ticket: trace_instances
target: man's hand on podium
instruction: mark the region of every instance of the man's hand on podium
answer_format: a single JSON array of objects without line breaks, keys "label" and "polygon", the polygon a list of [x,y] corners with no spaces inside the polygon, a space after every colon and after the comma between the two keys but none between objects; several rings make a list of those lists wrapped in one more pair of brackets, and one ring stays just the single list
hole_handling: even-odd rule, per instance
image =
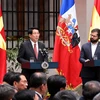
[{"label": "man's hand on podium", "polygon": [[84,61],[86,62],[91,61],[88,59],[86,60]]}]

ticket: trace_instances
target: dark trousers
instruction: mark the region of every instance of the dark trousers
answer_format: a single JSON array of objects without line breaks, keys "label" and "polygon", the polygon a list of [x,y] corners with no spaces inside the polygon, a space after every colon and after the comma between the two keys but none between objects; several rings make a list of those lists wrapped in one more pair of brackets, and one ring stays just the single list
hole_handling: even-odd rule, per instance
[{"label": "dark trousers", "polygon": [[90,77],[81,77],[82,79],[83,88],[84,88],[84,84],[89,81],[94,81],[92,80],[97,81],[99,81],[100,83],[100,68],[98,67],[96,67],[94,71],[95,72],[94,76]]},{"label": "dark trousers", "polygon": [[92,80],[96,81],[99,81],[100,83],[100,67],[91,67],[89,68],[88,66],[87,68],[83,68],[81,75],[83,87],[84,87],[84,84],[89,81],[94,81]]}]

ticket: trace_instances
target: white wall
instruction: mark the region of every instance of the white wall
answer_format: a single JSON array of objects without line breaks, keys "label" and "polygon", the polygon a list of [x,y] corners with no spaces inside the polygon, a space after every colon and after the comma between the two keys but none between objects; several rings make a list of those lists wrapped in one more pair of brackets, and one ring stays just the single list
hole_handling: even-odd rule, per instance
[{"label": "white wall", "polygon": [[81,43],[83,44],[85,40],[86,42],[87,37],[86,39],[86,0],[75,0],[76,8],[76,12],[78,24],[79,28],[79,32],[81,40]]},{"label": "white wall", "polygon": [[77,21],[78,19],[79,32],[81,40],[81,44],[83,44],[87,42],[88,40],[88,35],[90,24],[91,19],[92,15],[92,11],[94,0],[75,0],[76,7]]},{"label": "white wall", "polygon": [[86,11],[87,9],[86,15],[87,19],[86,22],[87,22],[86,25],[87,23],[87,28],[86,32],[89,32],[89,29],[92,16],[92,12],[94,4],[94,0],[86,0],[86,7],[87,5]]}]

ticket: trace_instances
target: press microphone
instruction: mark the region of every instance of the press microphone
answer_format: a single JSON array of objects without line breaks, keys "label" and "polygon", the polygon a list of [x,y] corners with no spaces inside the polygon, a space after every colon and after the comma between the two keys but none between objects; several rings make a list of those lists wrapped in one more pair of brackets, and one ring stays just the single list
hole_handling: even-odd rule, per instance
[{"label": "press microphone", "polygon": [[39,50],[42,55],[43,57],[44,55],[43,50],[40,48]]},{"label": "press microphone", "polygon": [[44,47],[43,51],[46,56],[48,53],[46,49]]}]

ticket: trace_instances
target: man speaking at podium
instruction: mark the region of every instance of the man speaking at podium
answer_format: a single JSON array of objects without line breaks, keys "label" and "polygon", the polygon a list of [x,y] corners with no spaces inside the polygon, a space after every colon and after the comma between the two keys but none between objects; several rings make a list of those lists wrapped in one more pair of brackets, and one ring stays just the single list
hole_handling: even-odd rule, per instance
[{"label": "man speaking at podium", "polygon": [[87,81],[94,80],[100,81],[100,67],[90,67],[92,66],[88,67],[90,66],[86,67],[85,68],[84,63],[89,61],[92,60],[98,60],[99,59],[100,61],[100,42],[98,41],[100,38],[100,29],[96,28],[92,30],[90,36],[90,42],[86,43],[87,44],[83,44],[81,51],[80,57],[80,61],[82,64],[83,65],[80,73],[81,79],[82,77],[83,86],[84,88],[84,85]]},{"label": "man speaking at podium", "polygon": [[[44,44],[38,41],[39,39],[40,34],[38,28],[32,27],[34,28],[30,28],[28,33],[29,37],[29,40],[23,42],[20,47],[19,50],[17,59],[20,64],[21,62],[21,64],[26,62],[30,62],[30,61],[34,60],[34,62],[39,62],[48,61],[48,55]],[[31,74],[37,71],[44,71],[41,69],[36,70],[30,69],[26,69],[22,68],[22,72],[26,77],[29,81],[30,75],[33,75]]]}]

